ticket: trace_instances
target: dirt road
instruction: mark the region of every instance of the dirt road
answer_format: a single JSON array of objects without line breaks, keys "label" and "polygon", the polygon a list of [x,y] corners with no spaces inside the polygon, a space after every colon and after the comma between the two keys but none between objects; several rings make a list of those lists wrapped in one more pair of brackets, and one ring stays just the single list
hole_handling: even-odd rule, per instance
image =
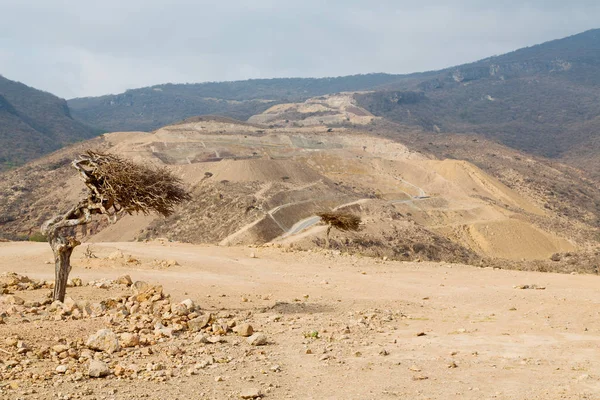
[{"label": "dirt road", "polygon": [[[129,273],[133,279],[159,283],[178,301],[190,297],[205,310],[251,310],[254,325],[268,336],[269,344],[250,356],[239,353],[245,344],[231,340],[219,348],[224,354],[230,351],[240,363],[218,364],[196,376],[182,376],[167,382],[128,381],[111,378],[86,382],[94,394],[84,398],[215,398],[239,398],[239,392],[250,385],[260,387],[267,399],[600,399],[600,337],[598,277],[495,270],[447,264],[390,262],[331,253],[293,252],[275,248],[229,248],[154,242],[95,244],[93,248],[102,261],[91,267],[81,258],[85,245],[75,252],[72,275],[85,281]],[[14,271],[36,278],[53,278],[52,266],[43,263],[52,257],[47,244],[21,243],[0,243],[0,272]],[[118,266],[105,257],[117,249],[140,259],[142,264],[132,269]],[[0,398],[58,398],[43,385],[36,390],[37,394],[23,395],[23,386],[14,391],[4,391]],[[35,326],[0,325],[0,334],[9,335],[17,328],[26,339]],[[52,390],[66,394],[77,393],[81,384],[66,380]],[[180,265],[164,269],[150,268],[151,259],[175,259]],[[87,292],[70,289],[76,300]],[[514,288],[534,284],[545,290]]]}]

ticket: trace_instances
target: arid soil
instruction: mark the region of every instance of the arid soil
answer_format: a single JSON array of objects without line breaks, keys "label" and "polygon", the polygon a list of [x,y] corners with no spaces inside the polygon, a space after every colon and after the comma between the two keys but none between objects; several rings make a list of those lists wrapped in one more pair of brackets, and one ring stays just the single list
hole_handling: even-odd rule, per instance
[{"label": "arid soil", "polygon": [[[342,399],[600,399],[600,362],[597,356],[600,341],[598,276],[572,275],[488,269],[445,263],[409,263],[351,256],[329,251],[300,252],[272,246],[255,248],[204,246],[155,241],[147,243],[94,243],[90,249],[99,258],[84,258],[85,244],[74,252],[72,278],[81,278],[83,286],[69,288],[67,294],[76,304],[104,302],[108,310],[96,316],[43,305],[50,289],[12,290],[0,298],[0,312],[5,310],[0,327],[0,399],[184,399],[201,398]],[[0,273],[13,272],[38,280],[53,280],[50,247],[44,243],[8,243],[0,243]],[[174,310],[152,316],[159,326],[147,328],[143,312],[123,304],[115,306],[109,299],[134,298],[133,288],[110,281],[126,274],[151,286],[162,285],[163,295],[142,300]],[[121,349],[112,353],[88,349],[87,338],[103,328],[121,334],[134,330],[141,343],[128,348],[120,335]],[[173,317],[183,300],[192,299],[196,315],[212,315],[213,324],[194,334],[185,328],[187,317]],[[236,331],[246,323],[267,337],[265,345],[253,345]],[[103,360],[108,376],[89,378],[90,359]],[[12,294],[25,300],[25,305],[7,304]],[[41,303],[37,315],[31,312],[33,302]],[[129,325],[138,315],[142,328]]]}]

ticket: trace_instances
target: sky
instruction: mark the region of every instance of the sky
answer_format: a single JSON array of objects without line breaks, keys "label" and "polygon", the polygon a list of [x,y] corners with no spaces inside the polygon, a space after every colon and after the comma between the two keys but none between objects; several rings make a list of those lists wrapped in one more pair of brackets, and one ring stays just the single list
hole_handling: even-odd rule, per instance
[{"label": "sky", "polygon": [[600,27],[600,0],[537,0],[533,1],[427,0],[418,1],[392,0],[293,0],[223,0],[219,1],[189,0],[0,0],[0,75],[66,98],[115,94],[130,89],[164,83],[190,83],[258,78],[339,76],[372,72],[407,73],[439,69],[480,59]]}]

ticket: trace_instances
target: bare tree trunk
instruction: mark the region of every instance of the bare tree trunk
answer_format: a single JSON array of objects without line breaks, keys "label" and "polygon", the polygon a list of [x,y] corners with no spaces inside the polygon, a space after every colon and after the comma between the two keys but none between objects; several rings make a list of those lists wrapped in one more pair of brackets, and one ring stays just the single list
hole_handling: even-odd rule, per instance
[{"label": "bare tree trunk", "polygon": [[74,248],[81,243],[73,237],[67,237],[55,233],[52,237],[48,238],[50,244],[54,254],[55,266],[55,280],[53,298],[54,301],[58,300],[64,302],[68,279],[71,268],[70,259]]},{"label": "bare tree trunk", "polygon": [[327,229],[326,236],[326,248],[330,248],[330,234],[332,227],[330,224]]}]

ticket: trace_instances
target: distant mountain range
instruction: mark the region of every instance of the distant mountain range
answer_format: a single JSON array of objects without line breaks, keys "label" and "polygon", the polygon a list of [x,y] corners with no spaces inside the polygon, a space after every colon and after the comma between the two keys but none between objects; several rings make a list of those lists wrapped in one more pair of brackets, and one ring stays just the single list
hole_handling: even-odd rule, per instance
[{"label": "distant mountain range", "polygon": [[74,142],[80,141],[95,136],[98,132],[83,123],[72,118],[66,101],[50,94],[7,79],[0,75],[0,171],[23,163]]},{"label": "distant mountain range", "polygon": [[88,138],[99,132],[140,130],[149,131],[193,116],[212,114],[244,120],[279,103],[302,101],[315,96],[345,91],[369,91],[355,96],[358,103],[372,113],[403,125],[416,126],[432,134],[455,133],[476,133],[515,148],[536,154],[560,159],[600,176],[600,30],[592,30],[583,33],[448,69],[407,75],[373,74],[328,78],[263,79],[232,82],[189,84],[167,84],[126,91],[122,94],[64,100],[0,77],[0,166],[6,167],[24,162],[72,142]]}]

